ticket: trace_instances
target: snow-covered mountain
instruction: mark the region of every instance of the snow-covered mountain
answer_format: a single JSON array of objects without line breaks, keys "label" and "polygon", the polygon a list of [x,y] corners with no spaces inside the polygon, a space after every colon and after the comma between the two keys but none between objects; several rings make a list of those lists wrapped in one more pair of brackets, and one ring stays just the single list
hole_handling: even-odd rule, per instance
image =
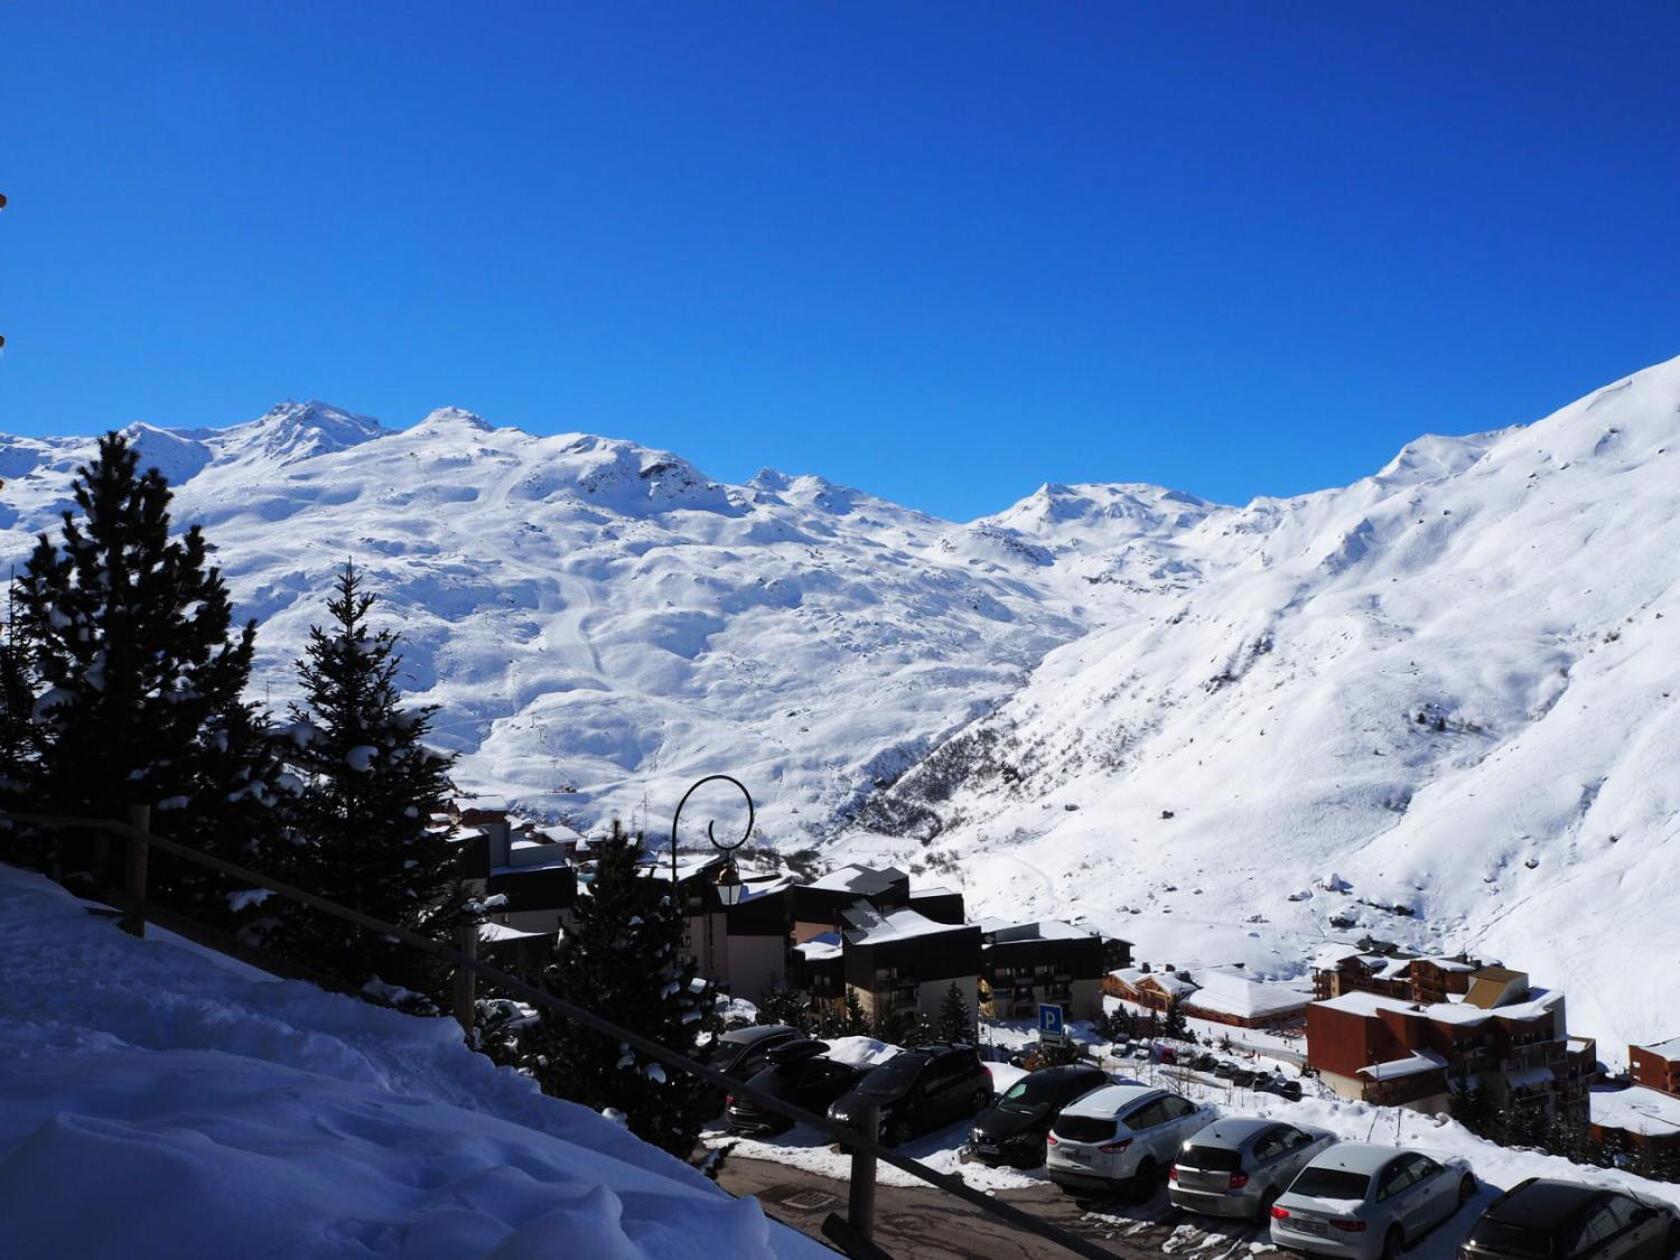
[{"label": "snow-covered mountain", "polygon": [[[1142,957],[1184,964],[1238,959],[1290,972],[1323,940],[1373,933],[1485,950],[1569,990],[1575,1022],[1611,1041],[1669,1031],[1666,1008],[1647,999],[1640,960],[1673,955],[1680,937],[1663,900],[1679,869],[1675,766],[1680,494],[1680,359],[1621,380],[1535,424],[1466,438],[1422,437],[1377,474],[1344,488],[1234,509],[1148,485],[1051,485],[993,517],[956,525],[811,477],[764,472],[743,486],[716,484],[676,455],[585,434],[536,437],[448,409],[398,431],[320,404],[288,404],[242,426],[205,432],[139,428],[141,448],[179,484],[178,518],[204,522],[244,611],[260,619],[264,682],[277,700],[335,565],[354,555],[407,635],[412,689],[443,708],[442,735],[465,753],[463,779],[581,823],[618,813],[659,829],[688,780],[726,770],[753,787],[767,840],[914,863],[965,884],[978,911],[1083,914],[1136,941]],[[57,509],[91,440],[0,438],[0,555],[19,556]]]}]

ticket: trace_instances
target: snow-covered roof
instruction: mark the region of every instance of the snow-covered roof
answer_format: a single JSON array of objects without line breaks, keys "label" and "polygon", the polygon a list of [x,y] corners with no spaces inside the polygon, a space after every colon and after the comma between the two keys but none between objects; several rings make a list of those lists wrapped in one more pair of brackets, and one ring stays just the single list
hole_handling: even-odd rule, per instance
[{"label": "snow-covered roof", "polygon": [[[714,853],[701,854],[678,854],[676,866],[676,879],[681,882],[701,873],[725,860],[722,856]],[[651,852],[643,856],[643,873],[649,877],[669,882],[672,875],[672,866],[669,853],[661,854]]]},{"label": "snow-covered roof", "polygon": [[1086,940],[1095,938],[1095,934],[1086,930],[1058,920],[1039,920],[1030,922],[1007,924],[982,930],[991,934],[999,942],[1016,942],[1034,940]]},{"label": "snow-covered roof", "polygon": [[913,897],[940,896],[953,896],[960,895],[958,891],[942,885],[920,885],[912,881],[909,894]]},{"label": "snow-covered roof", "polygon": [[484,922],[479,926],[479,937],[481,941],[492,942],[502,942],[539,937],[554,936],[554,932],[527,931],[492,922]]},{"label": "snow-covered roof", "polygon": [[1591,1122],[1605,1127],[1647,1136],[1670,1136],[1680,1133],[1680,1098],[1642,1086],[1632,1086],[1619,1090],[1594,1090],[1590,1095]]},{"label": "snow-covered roof", "polygon": [[1358,1068],[1358,1074],[1375,1081],[1386,1081],[1442,1069],[1447,1065],[1444,1059],[1430,1051],[1415,1051],[1403,1058]]},{"label": "snow-covered roof", "polygon": [[840,956],[844,950],[841,935],[837,932],[827,932],[793,946],[794,950],[802,954],[805,959],[812,962],[830,959]]},{"label": "snow-covered roof", "polygon": [[1286,984],[1261,981],[1241,971],[1229,968],[1208,968],[1199,973],[1199,986],[1192,1003],[1197,1008],[1245,1018],[1261,1018],[1304,1009],[1312,1000],[1311,995]]},{"label": "snow-covered roof", "polygon": [[876,944],[888,941],[956,931],[970,930],[972,925],[955,925],[936,922],[911,909],[900,909],[883,914],[865,902],[860,902],[843,911],[842,915],[851,926],[844,934],[847,941],[856,944]]},{"label": "snow-covered roof", "polygon": [[1680,1060],[1680,1036],[1640,1047],[1638,1048],[1670,1061]]},{"label": "snow-covered roof", "polygon": [[1421,1005],[1402,999],[1360,991],[1349,992],[1315,1004],[1321,1007],[1367,1017],[1375,1016],[1385,1011],[1421,1016],[1436,1022],[1460,1026],[1476,1026],[1496,1017],[1510,1019],[1534,1019],[1550,1013],[1564,997],[1561,992],[1531,989],[1526,1000],[1495,1008],[1482,1008],[1455,1001]]},{"label": "snow-covered roof", "polygon": [[1147,980],[1170,997],[1179,998],[1200,988],[1197,984],[1173,973],[1162,971],[1144,971],[1139,968],[1124,968],[1108,974],[1135,988]]},{"label": "snow-covered roof", "polygon": [[855,892],[861,897],[882,892],[891,885],[907,878],[904,872],[892,867],[881,869],[870,868],[855,864],[849,864],[830,872],[806,886],[827,891]]}]

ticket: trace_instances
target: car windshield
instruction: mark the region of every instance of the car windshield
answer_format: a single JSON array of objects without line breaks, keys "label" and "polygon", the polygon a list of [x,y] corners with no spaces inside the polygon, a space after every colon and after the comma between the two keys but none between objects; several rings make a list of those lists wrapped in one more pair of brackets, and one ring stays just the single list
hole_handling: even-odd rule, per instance
[{"label": "car windshield", "polygon": [[872,1070],[859,1085],[860,1091],[873,1094],[895,1094],[907,1088],[914,1083],[928,1061],[925,1055],[901,1054]]},{"label": "car windshield", "polygon": [[1308,1167],[1301,1172],[1289,1189],[1289,1193],[1347,1200],[1364,1200],[1371,1180],[1368,1175],[1340,1169],[1313,1167]]},{"label": "car windshield", "polygon": [[1239,1171],[1242,1166],[1240,1151],[1221,1147],[1192,1145],[1182,1150],[1177,1159],[1179,1167],[1218,1172],[1228,1172]]},{"label": "car windshield", "polygon": [[1468,1241],[1477,1247],[1501,1254],[1540,1258],[1549,1257],[1552,1253],[1552,1238],[1546,1231],[1534,1227],[1493,1219],[1483,1219],[1473,1228]]},{"label": "car windshield", "polygon": [[1002,1109],[1021,1112],[1033,1112],[1057,1101],[1061,1094],[1065,1083],[1036,1075],[1031,1075],[1020,1080],[1005,1093],[998,1104]]}]

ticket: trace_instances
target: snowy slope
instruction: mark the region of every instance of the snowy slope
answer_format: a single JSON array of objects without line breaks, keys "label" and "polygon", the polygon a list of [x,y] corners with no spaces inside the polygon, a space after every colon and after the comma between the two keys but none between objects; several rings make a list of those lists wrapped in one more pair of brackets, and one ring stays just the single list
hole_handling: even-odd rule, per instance
[{"label": "snowy slope", "polygon": [[[1680,860],[1680,359],[1619,382],[1533,425],[1465,439],[1424,438],[1379,473],[1350,487],[1210,516],[1173,540],[1184,555],[1220,559],[1195,591],[1057,650],[1001,711],[966,731],[897,785],[869,816],[936,839],[930,847],[856,836],[850,851],[958,861],[981,910],[1083,913],[1139,942],[1141,957],[1187,965],[1242,958],[1278,973],[1296,972],[1319,940],[1371,933],[1480,949],[1568,991],[1574,1025],[1616,1043],[1674,1032],[1674,989],[1653,994],[1646,961],[1680,952],[1680,924],[1669,901]],[[1325,891],[1333,874],[1352,891]]]},{"label": "snowy slope", "polygon": [[[327,573],[348,554],[364,564],[409,636],[412,687],[446,709],[443,736],[466,753],[462,778],[583,824],[617,813],[659,830],[685,784],[704,772],[738,773],[761,801],[761,836],[788,847],[838,839],[834,854],[938,865],[982,913],[1086,915],[1137,941],[1142,958],[1183,963],[1243,960],[1293,974],[1322,940],[1376,934],[1484,950],[1569,991],[1575,1025],[1608,1043],[1673,1032],[1666,1004],[1650,1001],[1638,959],[1680,947],[1661,892],[1675,878],[1675,580],[1680,577],[1680,359],[1621,380],[1538,423],[1464,438],[1423,437],[1353,486],[1233,508],[1141,485],[1050,485],[993,517],[954,525],[821,480],[766,472],[742,486],[716,484],[676,455],[585,434],[536,437],[448,409],[398,432],[319,404],[290,404],[233,430],[140,433],[145,452],[181,476],[180,517],[205,521],[244,610],[262,619],[263,684],[288,695],[286,663],[321,610]],[[87,441],[0,439],[0,553],[19,555],[56,506]],[[1334,873],[1351,892],[1316,889]]]},{"label": "snowy slope", "polygon": [[[694,777],[725,770],[745,779],[763,804],[762,835],[785,844],[811,844],[878,777],[895,775],[944,736],[1008,696],[1046,652],[1096,624],[1091,611],[1157,582],[1145,573],[1127,586],[1086,587],[1013,530],[954,525],[815,478],[764,472],[742,487],[717,484],[676,455],[578,433],[539,438],[448,408],[399,433],[321,404],[287,404],[234,429],[180,433],[137,427],[142,451],[178,484],[177,520],[204,523],[243,614],[261,619],[259,686],[277,702],[293,692],[289,668],[312,622],[321,621],[332,570],[353,555],[407,637],[408,686],[442,708],[441,738],[467,755],[462,778],[543,812],[591,823],[611,814],[629,817],[651,801],[653,830]],[[55,521],[75,465],[93,452],[90,439],[0,439],[0,559],[26,555],[31,532]],[[1161,534],[1168,527],[1149,513],[1111,523],[1104,539]]]},{"label": "snowy slope", "polygon": [[36,877],[0,866],[0,1160],[1,1251],[17,1256],[282,1257],[597,1257],[826,1256],[832,1254],[766,1219],[755,1200],[733,1200],[696,1172],[586,1109],[541,1096],[527,1080],[467,1051],[450,1021],[408,1018],[301,984],[247,979],[177,945],[133,940],[83,912],[63,891]]}]

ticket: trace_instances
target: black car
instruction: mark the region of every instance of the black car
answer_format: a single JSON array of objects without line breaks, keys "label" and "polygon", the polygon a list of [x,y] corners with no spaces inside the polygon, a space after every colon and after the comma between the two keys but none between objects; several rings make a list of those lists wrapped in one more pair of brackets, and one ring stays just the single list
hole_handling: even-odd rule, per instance
[{"label": "black car", "polygon": [[1303,1097],[1303,1088],[1299,1080],[1285,1078],[1277,1075],[1263,1076],[1256,1081],[1254,1088],[1259,1091],[1275,1095],[1290,1101],[1300,1101]]},{"label": "black car", "polygon": [[807,1038],[795,1028],[781,1025],[755,1025],[724,1032],[707,1048],[702,1057],[708,1065],[738,1080],[746,1080],[767,1066],[769,1052],[776,1046]]},{"label": "black car", "polygon": [[855,1125],[866,1102],[879,1105],[879,1132],[884,1143],[895,1145],[972,1115],[992,1102],[994,1096],[990,1075],[972,1046],[934,1045],[903,1051],[866,1074],[858,1084],[831,1104],[827,1116],[839,1123]]},{"label": "black car", "polygon": [[1460,1254],[1463,1260],[1650,1260],[1666,1260],[1680,1249],[1680,1217],[1666,1204],[1627,1192],[1549,1179],[1531,1178],[1508,1190],[1487,1209],[1472,1228]]},{"label": "black car", "polygon": [[[769,1064],[747,1081],[752,1089],[820,1115],[841,1095],[855,1086],[867,1070],[824,1057],[828,1046],[825,1042],[804,1039],[781,1043],[769,1050]],[[768,1135],[786,1131],[793,1124],[785,1116],[743,1096],[731,1095],[727,1100],[727,1127],[731,1132]]]},{"label": "black car", "polygon": [[1105,1072],[1093,1066],[1075,1064],[1041,1069],[1020,1079],[1004,1093],[997,1103],[977,1116],[970,1132],[967,1153],[985,1163],[1006,1163],[1025,1168],[1035,1167],[1044,1162],[1046,1133],[1062,1108],[1080,1096],[1111,1082]]}]

